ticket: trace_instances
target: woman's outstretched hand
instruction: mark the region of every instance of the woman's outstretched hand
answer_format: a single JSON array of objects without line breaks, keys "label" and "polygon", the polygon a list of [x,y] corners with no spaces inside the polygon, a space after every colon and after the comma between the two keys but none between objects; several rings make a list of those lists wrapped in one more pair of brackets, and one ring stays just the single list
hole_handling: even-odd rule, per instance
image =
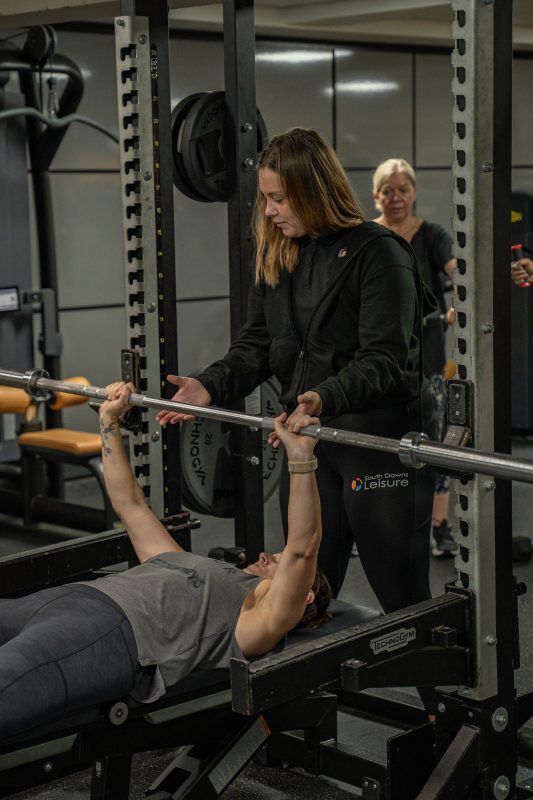
[{"label": "woman's outstretched hand", "polygon": [[[183,376],[178,376],[170,374],[166,376],[169,382],[179,387],[177,392],[173,395],[172,400],[178,402],[202,406],[209,406],[211,403],[211,397],[209,393],[201,383],[197,379]],[[194,415],[177,412],[161,410],[156,416],[156,420],[162,425],[173,424],[194,419]]]}]

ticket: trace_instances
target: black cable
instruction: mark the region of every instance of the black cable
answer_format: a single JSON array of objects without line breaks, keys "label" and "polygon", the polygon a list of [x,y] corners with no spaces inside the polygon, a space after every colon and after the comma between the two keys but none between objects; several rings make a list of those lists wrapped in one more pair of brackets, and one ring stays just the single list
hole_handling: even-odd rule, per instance
[{"label": "black cable", "polygon": [[43,72],[42,67],[39,67],[37,74],[38,74],[39,92],[39,109],[42,113],[43,109]]},{"label": "black cable", "polygon": [[0,111],[0,120],[17,116],[28,116],[36,118],[46,125],[53,127],[62,127],[67,126],[74,122],[85,124],[99,131],[117,143],[119,142],[118,134],[93,119],[76,114],[72,114],[61,117],[49,117],[37,109],[32,107],[27,107],[23,108],[17,108]]},{"label": "black cable", "polygon": [[27,35],[27,31],[17,34],[11,35],[11,36],[0,39],[0,44],[4,43],[5,42],[13,40],[21,37]]}]

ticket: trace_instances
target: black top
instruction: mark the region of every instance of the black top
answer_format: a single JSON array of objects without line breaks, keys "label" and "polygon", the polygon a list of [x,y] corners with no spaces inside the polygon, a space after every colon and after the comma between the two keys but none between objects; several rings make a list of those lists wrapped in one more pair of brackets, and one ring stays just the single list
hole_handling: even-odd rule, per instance
[{"label": "black top", "polygon": [[316,238],[304,237],[301,241],[302,248],[298,265],[293,276],[291,296],[294,327],[302,340],[315,308],[323,296],[332,277],[342,263],[338,258],[339,240],[348,231],[342,230],[334,233]]},{"label": "black top", "polygon": [[446,313],[446,306],[443,293],[442,280],[446,263],[453,258],[452,247],[452,240],[444,228],[437,224],[423,221],[421,226],[411,241],[411,245],[416,255],[420,265],[425,283],[431,288],[438,302],[439,307],[434,314],[426,318],[424,328],[423,350],[424,358],[424,374],[429,377],[434,374],[442,375],[446,361],[445,352],[445,333],[448,326],[440,320],[440,315]]},{"label": "black top", "polygon": [[278,286],[254,285],[250,291],[247,321],[225,357],[208,367],[197,377],[210,393],[214,405],[226,406],[247,395],[258,385],[274,374],[281,384],[280,401],[291,410],[295,407],[297,395],[306,390],[316,390],[323,400],[323,418],[370,409],[405,405],[418,396],[420,391],[419,358],[420,311],[415,272],[416,260],[409,244],[382,226],[372,222],[366,222],[342,233],[333,245],[316,251],[328,255],[329,276],[314,309],[302,307],[298,313],[298,333],[292,302],[294,275],[283,269]]}]

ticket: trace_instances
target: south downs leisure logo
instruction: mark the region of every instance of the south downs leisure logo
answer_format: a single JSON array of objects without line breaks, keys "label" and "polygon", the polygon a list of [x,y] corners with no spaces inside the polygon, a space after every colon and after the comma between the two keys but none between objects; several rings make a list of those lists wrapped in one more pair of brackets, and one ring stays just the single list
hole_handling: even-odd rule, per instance
[{"label": "south downs leisure logo", "polygon": [[382,652],[392,652],[406,646],[410,642],[416,639],[416,631],[414,627],[409,628],[402,628],[377,638],[370,641],[370,646],[374,654],[377,655]]},{"label": "south downs leisure logo", "polygon": [[365,491],[371,491],[402,487],[406,487],[409,485],[408,472],[396,473],[390,473],[386,472],[373,475],[357,476],[352,480],[351,486],[354,493]]}]

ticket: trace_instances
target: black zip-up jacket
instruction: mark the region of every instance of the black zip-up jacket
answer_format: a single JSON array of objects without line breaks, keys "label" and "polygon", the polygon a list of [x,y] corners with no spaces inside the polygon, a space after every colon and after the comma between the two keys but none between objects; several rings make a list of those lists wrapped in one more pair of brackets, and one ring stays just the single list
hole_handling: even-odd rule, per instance
[{"label": "black zip-up jacket", "polygon": [[338,266],[311,318],[302,341],[297,334],[292,320],[291,303],[292,274],[283,270],[279,285],[273,288],[261,283],[252,287],[249,297],[247,320],[225,357],[215,362],[196,376],[208,391],[215,405],[226,406],[246,395],[273,374],[281,384],[280,400],[290,411],[296,407],[298,395],[307,390],[319,392],[323,403],[322,419],[374,408],[404,405],[419,396],[421,381],[419,366],[420,306],[429,304],[423,313],[431,309],[431,301],[417,277],[418,265],[410,247],[404,240],[376,223],[366,222],[340,236],[337,254]]}]

